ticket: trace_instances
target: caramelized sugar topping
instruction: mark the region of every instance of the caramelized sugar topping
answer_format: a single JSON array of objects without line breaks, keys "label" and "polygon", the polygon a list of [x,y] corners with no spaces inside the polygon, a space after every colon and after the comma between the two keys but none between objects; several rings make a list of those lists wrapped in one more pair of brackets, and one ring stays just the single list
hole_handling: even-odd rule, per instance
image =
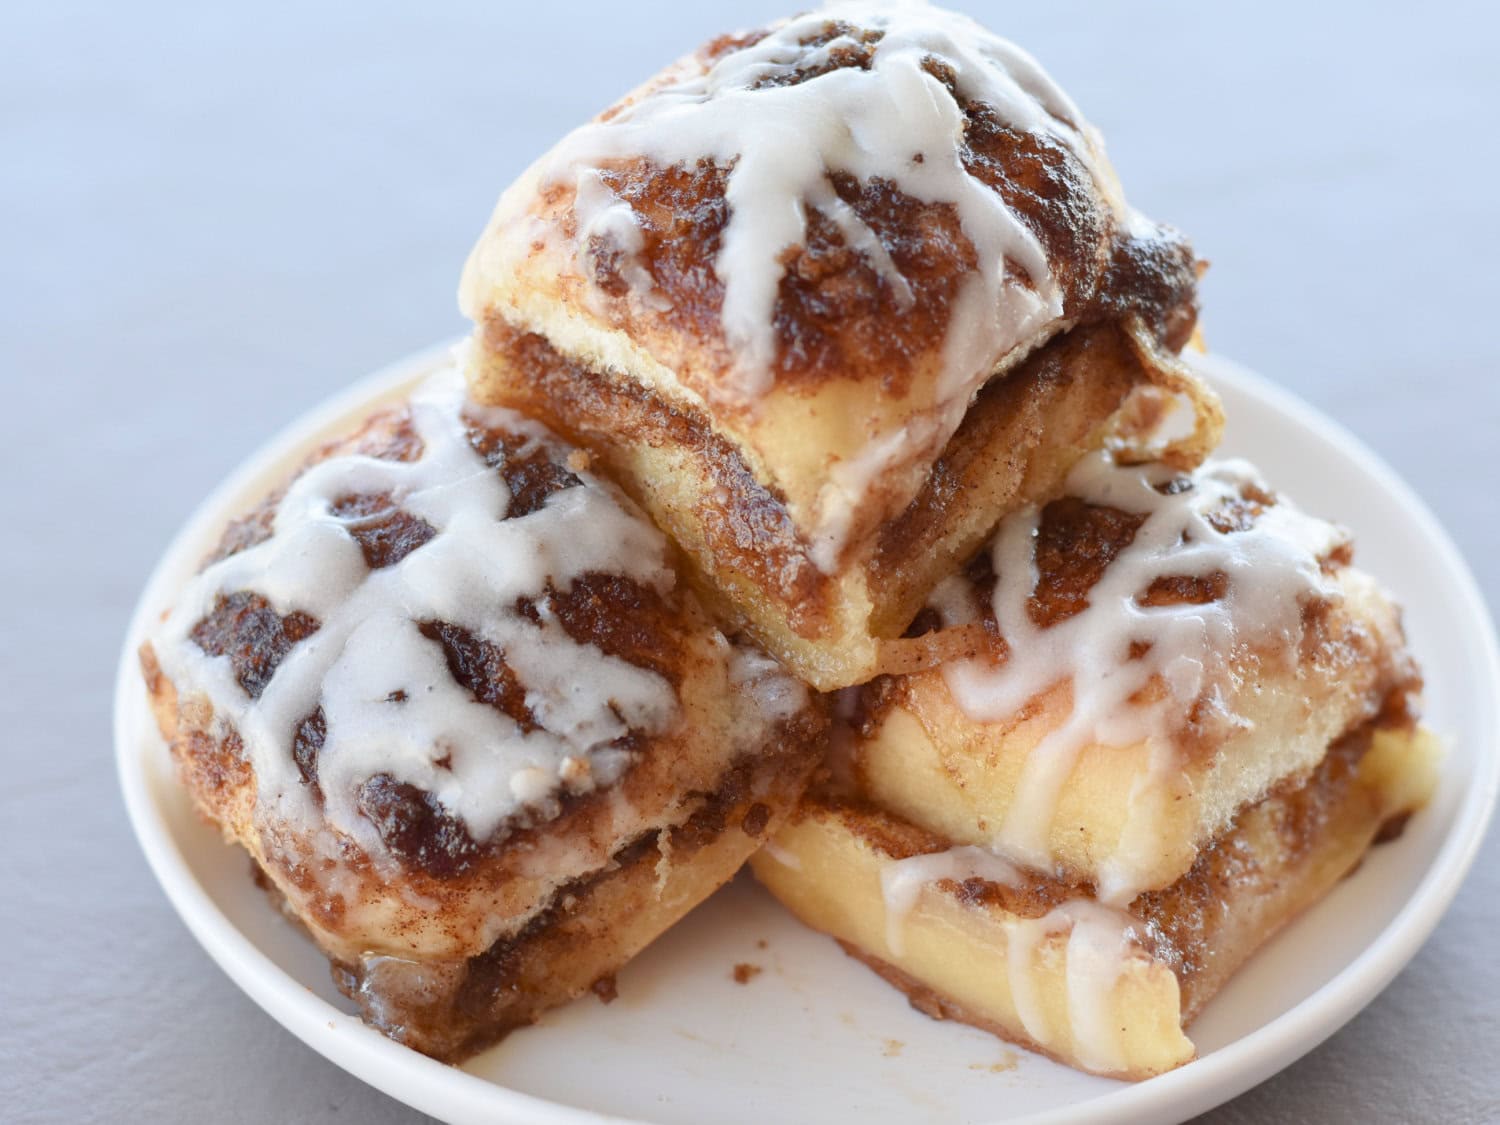
[{"label": "caramelized sugar topping", "polygon": [[471,424],[468,430],[469,441],[489,466],[501,474],[510,492],[510,502],[505,518],[520,518],[540,509],[548,497],[565,489],[578,486],[583,482],[574,473],[554,459],[545,448],[502,429]]},{"label": "caramelized sugar topping", "polygon": [[374,825],[385,847],[401,860],[439,878],[450,878],[464,873],[482,852],[460,820],[450,814],[430,792],[379,773],[367,780],[360,790],[358,802],[361,811]]},{"label": "caramelized sugar topping", "polygon": [[536,731],[540,727],[526,702],[526,691],[505,659],[505,655],[497,646],[459,626],[439,621],[425,621],[419,627],[422,635],[442,646],[450,674],[478,701],[493,707],[517,722],[523,732]]},{"label": "caramelized sugar topping", "polygon": [[1088,594],[1120,551],[1129,545],[1146,517],[1104,506],[1087,504],[1072,496],[1046,504],[1038,528],[1035,555],[1038,579],[1027,609],[1032,621],[1039,627],[1047,628],[1084,610],[1088,605]]},{"label": "caramelized sugar topping", "polygon": [[320,622],[305,613],[294,612],[284,616],[278,615],[265,598],[249,590],[218,596],[211,612],[191,629],[191,640],[209,656],[228,656],[237,682],[251,699],[258,699],[275,674],[277,668],[295,644],[317,631]]},{"label": "caramelized sugar topping", "polygon": [[346,495],[335,500],[331,509],[332,516],[345,521],[348,532],[359,544],[367,566],[373,570],[394,565],[432,538],[436,530],[424,520],[406,513],[396,506],[389,493]]},{"label": "caramelized sugar topping", "polygon": [[292,755],[303,783],[312,787],[321,799],[321,790],[318,786],[318,755],[322,748],[326,737],[326,719],[322,708],[318,707],[298,724],[293,736]]},{"label": "caramelized sugar topping", "polygon": [[678,645],[683,641],[681,621],[660,593],[621,576],[602,572],[591,572],[578,576],[565,591],[549,588],[541,603],[525,600],[519,608],[523,614],[535,618],[544,610],[556,618],[568,635],[578,642],[594,644],[607,654],[656,673],[675,685],[680,683],[683,670]]}]

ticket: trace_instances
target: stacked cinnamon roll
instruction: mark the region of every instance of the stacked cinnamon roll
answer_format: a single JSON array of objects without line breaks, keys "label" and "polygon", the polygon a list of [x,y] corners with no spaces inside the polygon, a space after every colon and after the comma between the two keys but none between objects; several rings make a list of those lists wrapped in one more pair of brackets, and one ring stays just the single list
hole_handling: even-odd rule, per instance
[{"label": "stacked cinnamon roll", "polygon": [[1345,533],[1296,509],[1244,462],[1210,460],[1223,421],[1217,399],[1179,354],[1195,342],[1197,260],[1183,238],[1127,205],[1095,131],[1032,58],[963,17],[921,5],[854,2],[709,42],[564,139],[505,193],[464,271],[460,301],[477,328],[460,364],[330,446],[238,524],[142,652],[158,719],[200,807],[245,846],[374,1024],[427,1053],[458,1059],[611,973],[753,855],[755,875],[802,920],[832,935],[934,1015],[965,1020],[1094,1072],[1141,1078],[1193,1057],[1183,1026],[1253,948],[1332,885],[1426,798],[1433,749],[1414,721],[1419,682],[1390,599],[1353,565]]}]

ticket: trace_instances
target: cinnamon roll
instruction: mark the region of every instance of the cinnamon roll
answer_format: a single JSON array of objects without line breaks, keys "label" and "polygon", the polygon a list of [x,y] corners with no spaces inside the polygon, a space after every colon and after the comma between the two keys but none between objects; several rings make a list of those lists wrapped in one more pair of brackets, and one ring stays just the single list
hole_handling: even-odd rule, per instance
[{"label": "cinnamon roll", "polygon": [[1197,261],[1183,238],[1127,206],[1095,131],[1029,55],[963,17],[927,6],[850,2],[749,34],[721,37],[655,77],[564,140],[504,193],[464,272],[460,303],[477,325],[470,384],[479,400],[525,408],[591,450],[684,549],[709,600],[821,690],[936,658],[900,636],[933,585],[982,542],[1003,512],[1050,496],[1074,460],[1102,443],[1132,389],[1150,385],[1186,398],[1194,413],[1193,436],[1173,453],[1188,468],[1212,445],[1220,422],[1217,401],[1174,356],[1194,329]]},{"label": "cinnamon roll", "polygon": [[1319,900],[1359,863],[1372,844],[1398,835],[1408,815],[1425,801],[1433,786],[1439,750],[1423,728],[1368,723],[1335,744],[1305,780],[1279,787],[1239,812],[1227,829],[1201,850],[1188,873],[1163,889],[1144,893],[1125,905],[1101,902],[1090,890],[929,831],[862,797],[819,786],[805,798],[785,828],[750,861],[757,878],[804,922],[836,938],[847,953],[867,964],[930,1017],[965,1022],[1078,1069],[1137,1081],[1193,1060],[1197,1051],[1185,1029],[1240,966],[1284,925]]},{"label": "cinnamon roll", "polygon": [[1212,461],[1189,473],[1159,463],[1127,464],[1101,452],[1075,466],[1060,498],[1010,514],[970,565],[940,585],[913,628],[963,637],[966,654],[916,674],[885,677],[859,690],[833,782],[826,782],[754,864],[757,874],[800,918],[838,938],[931,1013],[972,1022],[1086,1070],[1135,1079],[1181,1064],[1194,1052],[1182,1028],[1253,949],[1354,867],[1377,836],[1394,834],[1433,787],[1437,745],[1415,722],[1420,682],[1393,603],[1353,562],[1348,533],[1298,510],[1243,461]]},{"label": "cinnamon roll", "polygon": [[814,697],[756,649],[725,639],[678,580],[669,544],[624,495],[589,470],[587,457],[522,415],[469,402],[453,367],[317,453],[285,486],[227,529],[219,548],[171,607],[140,652],[156,718],[198,809],[250,853],[268,885],[332,960],[336,979],[374,1026],[439,1059],[458,1060],[605,977],[730,876],[795,802],[821,750],[823,723]]},{"label": "cinnamon roll", "polygon": [[964,635],[968,654],[921,673],[883,678],[862,689],[856,765],[863,786],[880,802],[959,841],[992,848],[1014,861],[1090,884],[1114,901],[1169,884],[1187,872],[1201,847],[1224,830],[1243,806],[1314,768],[1332,742],[1380,715],[1402,715],[1413,707],[1421,682],[1405,644],[1398,610],[1375,581],[1352,565],[1352,543],[1343,529],[1307,514],[1269,488],[1254,467],[1241,460],[1212,461],[1188,474],[1157,463],[1130,466],[1098,452],[1075,467],[1060,498],[1007,516],[986,549],[938,587],[917,627]]}]

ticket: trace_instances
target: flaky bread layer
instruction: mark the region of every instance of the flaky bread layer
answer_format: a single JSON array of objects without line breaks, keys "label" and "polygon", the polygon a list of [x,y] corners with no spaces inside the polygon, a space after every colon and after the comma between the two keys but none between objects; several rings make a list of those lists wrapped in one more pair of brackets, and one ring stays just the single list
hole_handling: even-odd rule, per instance
[{"label": "flaky bread layer", "polygon": [[[158,667],[149,643],[141,653],[154,716],[198,812],[251,854],[325,952],[335,959],[353,961],[368,953],[416,959],[471,957],[521,929],[544,910],[562,884],[596,873],[633,840],[684,821],[725,784],[743,749],[749,702],[702,653],[681,652],[685,674],[678,691],[683,718],[672,731],[652,739],[618,782],[565,802],[557,818],[520,827],[488,843],[482,855],[467,870],[445,875],[406,865],[395,871],[374,861],[350,839],[325,826],[294,824],[260,806],[259,786],[235,732],[220,721],[202,695],[183,694]],[[764,754],[809,768],[822,753],[824,720],[815,705],[790,716],[770,732]]]},{"label": "flaky bread layer", "polygon": [[[1420,685],[1402,638],[1399,611],[1375,582],[1359,570],[1342,566],[1335,575],[1340,598],[1320,603],[1304,615],[1304,639],[1292,662],[1250,648],[1233,654],[1226,696],[1200,719],[1188,718],[1179,729],[1126,745],[1089,744],[1079,753],[1056,798],[1045,843],[1058,870],[1075,881],[1101,885],[1128,832],[1131,881],[1135,889],[1167,887],[1189,871],[1201,849],[1224,831],[1240,810],[1290,779],[1301,779],[1315,769],[1330,743],[1387,709],[1401,710]],[[870,797],[896,813],[960,843],[990,846],[1016,799],[1028,761],[1044,738],[1069,721],[1072,694],[1066,683],[1034,699],[1009,722],[983,723],[970,718],[952,698],[941,670],[929,670],[867,688],[868,718],[856,751],[856,772]],[[1139,847],[1143,826],[1150,829],[1148,848]]]},{"label": "flaky bread layer", "polygon": [[[1143,895],[1125,911],[1105,911],[1081,888],[1028,872],[1003,883],[979,877],[925,881],[908,908],[892,911],[885,886],[902,862],[945,851],[952,843],[864,800],[848,800],[818,789],[807,797],[786,827],[750,862],[758,879],[805,923],[834,937],[909,995],[920,1010],[980,1027],[1078,1068],[1114,1077],[1140,1079],[1174,1068],[1195,1056],[1183,1028],[1255,949],[1354,868],[1385,825],[1398,824],[1429,797],[1436,773],[1437,742],[1424,731],[1368,728],[1333,748],[1306,783],[1278,791],[1241,813],[1230,829],[1203,851],[1190,872],[1168,889]],[[1073,944],[1077,918],[1094,918],[1092,911],[1120,919],[1118,959],[1099,984],[1098,943]]]},{"label": "flaky bread layer", "polygon": [[545,908],[519,932],[470,957],[407,959],[370,953],[348,960],[333,959],[334,980],[360,1007],[366,1020],[397,1041],[443,1061],[459,1062],[598,984],[606,996],[614,973],[735,874],[751,853],[782,825],[807,782],[815,758],[801,750],[784,750],[742,760],[682,821],[646,833],[620,850],[602,869],[558,887]]},{"label": "flaky bread layer", "polygon": [[[700,590],[722,615],[742,625],[766,648],[821,691],[860,683],[881,670],[927,666],[939,658],[926,641],[903,641],[899,637],[934,585],[979,545],[1007,512],[1053,496],[1075,461],[1101,444],[1132,389],[1191,380],[1179,366],[1118,326],[1100,325],[1069,333],[1041,350],[1019,369],[982,390],[910,505],[900,515],[854,541],[837,570],[827,574],[814,560],[814,545],[783,494],[768,486],[745,450],[717,432],[710,417],[689,405],[668,400],[621,371],[493,318],[485,324],[470,364],[471,392],[482,401],[505,404],[532,414],[589,450],[686,553]],[[1209,414],[1216,408],[1210,392],[1195,382]]]}]

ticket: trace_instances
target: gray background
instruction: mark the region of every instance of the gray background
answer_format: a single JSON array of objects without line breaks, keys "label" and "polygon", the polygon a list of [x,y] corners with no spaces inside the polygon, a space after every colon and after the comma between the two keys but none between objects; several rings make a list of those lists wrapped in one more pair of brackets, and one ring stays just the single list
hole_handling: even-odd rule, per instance
[{"label": "gray background", "polygon": [[[466,4],[394,12],[373,6],[13,5],[0,25],[0,367],[5,381],[0,579],[6,624],[0,679],[8,767],[0,786],[6,956],[0,972],[0,1119],[13,1120],[415,1121],[416,1115],[345,1075],[283,1033],[216,970],[172,914],[132,841],[114,783],[108,716],[111,674],[129,608],[159,550],[208,487],[285,422],[359,375],[462,328],[452,298],[459,266],[501,186],[552,140],[660,64],[714,32],[781,12],[775,0],[672,6],[639,1],[605,6]],[[1277,378],[1345,423],[1397,467],[1448,524],[1495,604],[1500,533],[1490,461],[1500,409],[1496,320],[1497,27],[1475,7],[1264,2],[1249,6],[968,2],[969,11],[1034,50],[1104,131],[1133,202],[1189,231],[1214,268],[1205,286],[1206,326],[1215,347]],[[1208,1120],[1463,1121],[1500,1120],[1500,838],[1492,834],[1451,914],[1394,985],[1330,1043]]]}]

